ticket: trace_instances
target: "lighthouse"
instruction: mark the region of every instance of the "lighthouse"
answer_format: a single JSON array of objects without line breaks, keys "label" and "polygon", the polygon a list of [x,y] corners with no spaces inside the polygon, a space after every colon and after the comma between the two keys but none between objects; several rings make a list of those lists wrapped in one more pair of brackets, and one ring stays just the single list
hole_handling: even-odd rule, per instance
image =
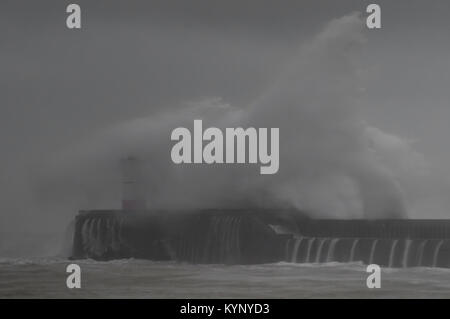
[{"label": "lighthouse", "polygon": [[142,167],[140,161],[136,157],[130,156],[121,160],[122,184],[122,210],[142,210],[146,209],[146,205],[145,200],[143,182],[142,171]]}]

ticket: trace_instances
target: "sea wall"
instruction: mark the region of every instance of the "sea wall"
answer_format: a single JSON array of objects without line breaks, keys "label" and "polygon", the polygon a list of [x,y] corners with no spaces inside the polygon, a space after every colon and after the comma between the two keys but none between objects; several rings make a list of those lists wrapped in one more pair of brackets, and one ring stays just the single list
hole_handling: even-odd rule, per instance
[{"label": "sea wall", "polygon": [[121,258],[138,258],[154,260],[170,260],[193,263],[252,264],[284,261],[298,263],[351,262],[361,261],[367,264],[375,263],[387,267],[414,267],[421,266],[450,268],[450,221],[442,220],[312,220],[294,212],[247,210],[210,210],[185,212],[104,210],[106,211],[83,211],[76,215],[72,258],[90,258],[98,260],[107,260]]},{"label": "sea wall", "polygon": [[90,258],[98,260],[104,260],[120,258],[140,258],[156,260],[173,260],[194,263],[254,264],[281,261],[284,257],[284,247],[289,236],[277,235],[270,226],[250,212],[225,212],[217,211],[170,213],[166,212],[112,211],[83,211],[76,217],[73,246],[73,258]]}]

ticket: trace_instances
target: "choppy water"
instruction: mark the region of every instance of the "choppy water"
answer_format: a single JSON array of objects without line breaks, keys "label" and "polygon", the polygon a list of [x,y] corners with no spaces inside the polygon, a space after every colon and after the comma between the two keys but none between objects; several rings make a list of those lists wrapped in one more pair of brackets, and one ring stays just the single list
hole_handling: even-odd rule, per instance
[{"label": "choppy water", "polygon": [[70,290],[66,286],[66,267],[71,261],[55,258],[36,258],[32,259],[0,259],[0,298],[171,298],[450,298],[450,269],[419,268],[401,269],[382,269],[382,289],[367,289],[366,284],[367,273],[362,263],[350,263],[346,264],[330,263],[320,265],[283,263],[247,266],[197,265],[137,260],[120,260],[108,262],[97,262],[89,260],[77,261],[82,270],[82,288]]}]

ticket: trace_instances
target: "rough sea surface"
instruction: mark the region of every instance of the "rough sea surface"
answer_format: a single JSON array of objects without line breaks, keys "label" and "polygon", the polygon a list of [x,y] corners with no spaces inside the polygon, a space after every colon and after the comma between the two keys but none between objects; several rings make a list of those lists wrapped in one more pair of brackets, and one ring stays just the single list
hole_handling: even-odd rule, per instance
[{"label": "rough sea surface", "polygon": [[[450,269],[431,268],[382,269],[381,289],[368,289],[366,285],[366,266],[361,263],[293,264],[289,263],[243,266],[211,265],[196,265],[167,262],[155,262],[140,260],[121,260],[106,262],[98,262],[90,260],[71,261],[60,258],[35,258],[31,259],[0,259],[0,298],[450,298]],[[68,289],[66,285],[66,267],[71,263],[80,264],[81,272],[81,289]]]}]

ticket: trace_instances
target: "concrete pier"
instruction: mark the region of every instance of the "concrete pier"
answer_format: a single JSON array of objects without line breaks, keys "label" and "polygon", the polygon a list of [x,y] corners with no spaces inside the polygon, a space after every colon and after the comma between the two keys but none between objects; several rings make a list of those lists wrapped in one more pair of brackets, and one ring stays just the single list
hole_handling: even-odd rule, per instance
[{"label": "concrete pier", "polygon": [[170,212],[164,211],[134,210],[129,211],[117,210],[82,211],[76,216],[74,233],[72,259],[89,258],[100,260],[107,260],[121,258],[138,258],[154,260],[171,260],[195,263],[252,264],[286,261],[297,263],[354,262],[374,263],[387,267],[441,267],[450,268],[450,220],[321,220],[311,219],[296,211],[245,209],[240,210],[211,210]]}]

